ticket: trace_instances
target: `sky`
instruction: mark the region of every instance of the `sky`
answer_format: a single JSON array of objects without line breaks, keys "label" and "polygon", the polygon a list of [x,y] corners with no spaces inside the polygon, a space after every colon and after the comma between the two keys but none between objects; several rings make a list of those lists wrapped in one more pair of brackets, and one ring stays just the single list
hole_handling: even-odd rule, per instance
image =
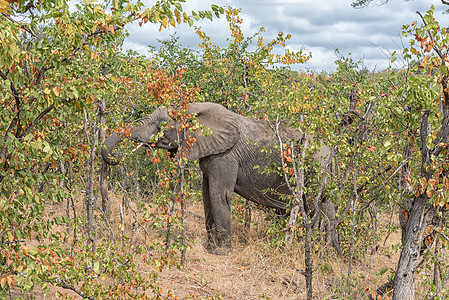
[{"label": "sky", "polygon": [[[401,52],[408,44],[408,40],[402,37],[402,25],[411,23],[419,20],[418,11],[424,14],[433,3],[436,9],[435,16],[442,26],[448,26],[448,16],[441,13],[449,7],[441,4],[441,0],[416,0],[410,1],[392,0],[386,5],[376,5],[358,9],[351,8],[351,0],[216,0],[187,0],[183,7],[186,12],[202,10],[210,10],[211,4],[241,8],[242,30],[246,37],[253,35],[262,25],[265,29],[264,40],[268,41],[275,37],[279,31],[291,34],[292,38],[288,41],[287,46],[290,50],[298,50],[304,46],[306,53],[312,53],[312,58],[305,64],[292,67],[298,70],[326,71],[330,72],[335,71],[336,49],[346,57],[363,61],[363,66],[372,71],[379,71],[388,67],[390,59],[389,54],[394,51]],[[159,25],[148,23],[141,27],[134,23],[128,29],[130,34],[124,45],[124,49],[132,49],[146,55],[149,46],[159,46],[158,40],[170,39],[170,35],[178,36],[182,45],[194,49],[198,49],[199,39],[192,28],[185,24],[179,25],[175,28],[159,30]],[[204,20],[194,23],[210,36],[213,43],[222,46],[226,46],[229,35],[229,30],[226,20],[224,16],[212,20]],[[153,1],[143,0],[147,5],[151,5]],[[401,60],[397,60],[396,64],[401,64]]]}]

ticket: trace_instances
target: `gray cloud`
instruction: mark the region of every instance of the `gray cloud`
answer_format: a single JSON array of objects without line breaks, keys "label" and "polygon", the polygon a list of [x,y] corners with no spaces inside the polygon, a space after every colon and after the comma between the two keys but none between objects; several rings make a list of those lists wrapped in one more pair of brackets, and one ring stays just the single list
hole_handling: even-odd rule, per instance
[{"label": "gray cloud", "polygon": [[[440,22],[446,21],[447,16],[441,16],[441,12],[448,7],[443,6],[439,0],[416,0],[407,2],[391,0],[387,5],[360,9],[355,9],[350,6],[351,0],[317,0],[313,1],[305,0],[258,1],[254,0],[214,0],[209,2],[197,0],[186,1],[185,11],[209,9],[211,3],[224,6],[229,5],[243,9],[241,15],[244,21],[242,29],[246,36],[252,36],[262,25],[265,29],[264,38],[268,40],[276,36],[279,31],[292,34],[292,38],[287,45],[290,49],[297,50],[304,46],[307,52],[312,52],[312,58],[306,65],[297,67],[301,69],[310,68],[318,71],[323,70],[331,71],[335,69],[335,49],[339,49],[347,56],[349,52],[354,59],[363,59],[367,67],[380,69],[388,66],[389,59],[384,55],[394,51],[401,51],[401,43],[408,44],[405,40],[401,40],[401,28],[403,24],[409,24],[418,19],[417,11],[425,12],[431,4],[435,5]],[[196,49],[199,41],[193,29],[184,24],[174,29],[159,31],[159,26],[152,24],[145,24],[142,28],[134,24],[128,28],[130,36],[125,43],[125,48],[131,48],[142,53],[146,52],[146,45],[157,45],[156,39],[165,39],[176,32],[182,44]],[[195,24],[203,29],[212,38],[213,42],[225,47],[229,32],[225,17],[212,21],[200,21]]]}]

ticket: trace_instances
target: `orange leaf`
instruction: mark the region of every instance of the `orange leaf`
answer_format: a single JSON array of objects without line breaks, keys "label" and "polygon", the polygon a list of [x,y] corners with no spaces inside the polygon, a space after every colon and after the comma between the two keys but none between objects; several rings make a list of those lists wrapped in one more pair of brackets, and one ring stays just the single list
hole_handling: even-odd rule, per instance
[{"label": "orange leaf", "polygon": [[14,287],[15,283],[15,278],[13,276],[9,276],[8,275],[7,280],[9,287]]},{"label": "orange leaf", "polygon": [[7,277],[6,279],[7,275],[5,273],[0,279],[0,286],[3,288],[5,288],[7,281]]}]

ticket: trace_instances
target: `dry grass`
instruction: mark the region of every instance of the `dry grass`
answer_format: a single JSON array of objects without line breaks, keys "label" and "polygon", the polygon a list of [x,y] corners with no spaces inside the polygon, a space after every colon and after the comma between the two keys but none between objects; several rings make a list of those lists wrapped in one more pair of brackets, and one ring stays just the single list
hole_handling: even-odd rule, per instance
[{"label": "dry grass", "polygon": [[[187,253],[185,266],[181,269],[165,268],[160,275],[159,282],[165,296],[170,289],[178,299],[195,298],[230,299],[305,299],[305,279],[296,269],[304,269],[303,250],[300,244],[290,249],[270,247],[270,238],[265,235],[267,223],[263,212],[255,212],[252,219],[259,226],[253,226],[248,233],[242,224],[233,220],[233,252],[227,256],[218,256],[207,253],[202,246],[205,238],[204,217],[202,203],[188,203],[186,223],[187,235],[191,243],[191,249]],[[361,261],[353,261],[351,296],[356,299],[366,299],[368,294],[366,287],[375,288],[387,281],[388,272],[382,276],[378,275],[382,267],[394,268],[400,254],[391,250],[391,246],[400,242],[400,233],[392,233],[384,245],[382,240],[376,251],[368,252]],[[319,260],[320,266],[314,274],[314,298],[323,299],[327,296],[347,295],[348,286],[347,282],[348,262],[330,254]],[[112,195],[112,207],[111,224],[114,232],[119,236],[120,210],[121,196]],[[34,295],[36,299],[52,299],[57,291],[72,296],[77,294],[53,286],[46,295],[37,291]],[[135,215],[130,209],[125,212],[126,234],[130,236]],[[144,243],[144,230],[137,225],[134,234],[133,244]],[[48,209],[59,215],[65,214],[65,206],[61,204],[48,205]],[[160,233],[148,230],[147,241],[161,240]],[[109,229],[104,224],[96,229],[104,237],[108,236]],[[82,210],[82,198],[80,195],[77,205],[78,215]],[[142,272],[148,271],[148,266],[142,264]],[[391,222],[386,216],[381,222]],[[131,202],[131,206],[136,209],[135,203]],[[139,214],[140,222],[143,215]]]},{"label": "dry grass", "polygon": [[[195,243],[187,255],[187,264],[183,270],[165,270],[161,277],[161,285],[173,290],[181,299],[190,293],[203,297],[220,295],[224,299],[306,299],[304,278],[296,269],[303,269],[304,263],[303,259],[304,255],[303,250],[299,245],[293,249],[275,248],[269,246],[270,242],[265,233],[265,222],[263,213],[256,212],[252,219],[260,225],[247,232],[241,224],[233,221],[233,252],[228,256],[217,256],[206,253],[202,245],[204,240],[205,232],[203,219],[196,216],[203,215],[201,203],[189,206],[189,216],[187,220],[187,230],[194,239]],[[400,253],[391,251],[391,246],[398,243],[400,239],[400,233],[392,233],[386,241],[385,246],[380,244],[378,250],[366,254],[364,261],[353,261],[353,285],[351,295],[356,299],[366,299],[368,294],[366,287],[375,288],[386,282],[388,272],[381,276],[377,275],[383,267],[394,268]],[[319,268],[315,273],[313,285],[316,299],[323,299],[327,296],[339,296],[339,288],[346,293],[347,289],[347,283],[348,263],[335,256],[329,256],[320,260],[321,265],[326,265],[326,269]]]}]

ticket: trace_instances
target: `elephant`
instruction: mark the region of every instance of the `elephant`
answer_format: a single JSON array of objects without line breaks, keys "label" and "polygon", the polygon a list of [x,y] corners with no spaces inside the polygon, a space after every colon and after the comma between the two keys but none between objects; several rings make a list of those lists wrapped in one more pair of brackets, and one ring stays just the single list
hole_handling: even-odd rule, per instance
[{"label": "elephant", "polygon": [[[267,121],[252,119],[235,113],[216,103],[201,102],[197,103],[193,102],[188,105],[188,113],[197,115],[198,123],[208,128],[212,133],[208,135],[197,132],[192,133],[196,140],[191,147],[188,159],[199,159],[199,165],[202,172],[202,191],[207,237],[205,247],[210,253],[219,254],[228,254],[231,250],[231,201],[234,192],[246,199],[268,207],[284,211],[289,208],[284,196],[291,193],[283,177],[277,172],[262,172],[256,168],[262,169],[282,164],[280,152],[273,147],[280,142]],[[179,124],[170,117],[168,109],[161,106],[150,115],[140,121],[140,125],[133,127],[128,137],[122,137],[113,132],[105,141],[101,154],[105,162],[109,164],[116,164],[117,160],[112,152],[116,146],[123,138],[127,138],[145,145],[165,149],[172,153],[176,152],[179,146],[186,143],[187,138],[179,135],[177,128]],[[301,132],[288,126],[279,126],[279,135],[284,141],[298,140],[305,136]],[[323,201],[323,213],[330,212],[325,218],[330,225],[326,228],[326,232],[336,229],[331,227],[335,222],[335,210],[329,201]],[[330,147],[323,146],[314,153],[314,158],[324,169],[330,154]],[[168,124],[162,135],[160,131],[164,124]],[[157,141],[151,142],[158,133],[160,137]],[[261,151],[264,149],[272,149],[272,151]]]}]

